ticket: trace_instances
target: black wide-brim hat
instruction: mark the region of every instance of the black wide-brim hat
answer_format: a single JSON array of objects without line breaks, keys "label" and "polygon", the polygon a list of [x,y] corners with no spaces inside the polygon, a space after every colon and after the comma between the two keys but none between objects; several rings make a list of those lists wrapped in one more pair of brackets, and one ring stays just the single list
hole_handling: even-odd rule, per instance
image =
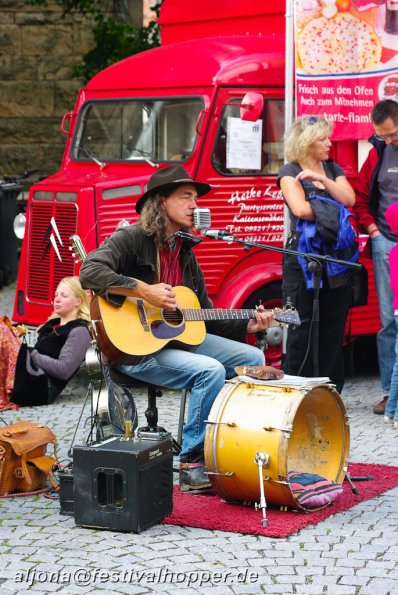
[{"label": "black wide-brim hat", "polygon": [[199,197],[204,195],[211,190],[211,186],[206,183],[199,182],[192,180],[188,173],[183,166],[178,165],[174,166],[167,166],[156,171],[151,177],[148,182],[146,191],[138,200],[136,204],[136,211],[140,214],[147,199],[151,196],[157,193],[161,193],[163,190],[176,188],[182,184],[191,184],[195,187]]}]

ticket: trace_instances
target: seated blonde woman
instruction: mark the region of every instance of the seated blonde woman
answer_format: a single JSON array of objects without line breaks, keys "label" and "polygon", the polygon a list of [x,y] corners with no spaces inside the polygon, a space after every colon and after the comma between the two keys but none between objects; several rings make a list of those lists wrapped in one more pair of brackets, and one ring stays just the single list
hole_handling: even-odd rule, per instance
[{"label": "seated blonde woman", "polygon": [[41,405],[50,403],[60,394],[79,367],[91,342],[89,327],[90,320],[89,307],[89,295],[81,286],[77,277],[68,277],[61,280],[56,290],[54,298],[54,310],[46,322],[38,328],[38,338],[34,348],[29,348],[22,342],[20,327],[13,327],[5,317],[0,323],[0,410],[13,409],[26,405]]}]

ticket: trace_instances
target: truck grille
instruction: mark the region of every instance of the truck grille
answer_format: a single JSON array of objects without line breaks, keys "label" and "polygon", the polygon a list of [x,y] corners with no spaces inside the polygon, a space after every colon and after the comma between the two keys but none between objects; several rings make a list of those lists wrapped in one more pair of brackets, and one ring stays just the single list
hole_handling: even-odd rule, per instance
[{"label": "truck grille", "polygon": [[[74,259],[69,248],[70,244],[69,237],[77,231],[77,206],[73,203],[46,203],[33,201],[30,208],[29,229],[29,242],[27,276],[27,297],[29,301],[42,304],[48,304],[52,302],[55,290],[61,279],[74,274]],[[60,241],[51,223],[53,217],[60,235]],[[53,243],[57,246],[62,262],[58,258]]]},{"label": "truck grille", "polygon": [[132,203],[131,196],[126,199],[127,200],[102,202],[98,207],[97,222],[98,245],[99,245],[114,232],[122,219],[126,219],[130,224],[135,222],[138,218]]}]

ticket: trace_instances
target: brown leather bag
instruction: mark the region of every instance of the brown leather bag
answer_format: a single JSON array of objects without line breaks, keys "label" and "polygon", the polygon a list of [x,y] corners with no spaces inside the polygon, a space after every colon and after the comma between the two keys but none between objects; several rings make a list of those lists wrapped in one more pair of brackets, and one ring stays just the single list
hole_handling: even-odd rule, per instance
[{"label": "brown leather bag", "polygon": [[238,366],[234,368],[234,369],[238,376],[248,376],[252,378],[263,380],[278,380],[283,378],[284,374],[283,370],[277,369],[271,366]]},{"label": "brown leather bag", "polygon": [[[56,437],[48,427],[40,424],[28,421],[19,421],[14,424],[0,428],[0,495],[35,491],[45,487],[48,479],[52,482],[52,468],[58,462],[56,452]],[[53,456],[45,454],[49,443],[53,445]]]}]

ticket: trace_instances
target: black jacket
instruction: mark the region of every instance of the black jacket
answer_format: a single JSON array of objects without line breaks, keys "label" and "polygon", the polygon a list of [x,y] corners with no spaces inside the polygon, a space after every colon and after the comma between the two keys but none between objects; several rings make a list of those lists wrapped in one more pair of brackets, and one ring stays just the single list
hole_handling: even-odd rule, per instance
[{"label": "black jacket", "polygon": [[[134,287],[132,279],[137,279],[149,284],[157,283],[157,249],[154,239],[144,234],[138,222],[130,226],[122,228],[106,239],[99,248],[88,254],[82,266],[80,273],[80,280],[83,287],[87,289],[91,289],[98,294],[104,294],[109,301],[115,304],[121,305],[125,298],[107,294],[108,287],[113,286]],[[208,309],[214,307],[207,292],[203,273],[192,250],[192,243],[188,240],[183,240],[180,255],[180,261],[182,273],[182,285],[191,289],[197,295],[201,308]],[[207,332],[244,342],[246,338],[247,321],[211,321],[206,323]]]},{"label": "black jacket", "polygon": [[374,169],[371,176],[369,187],[369,208],[372,213],[376,218],[377,215],[378,208],[380,197],[380,193],[378,181],[378,177],[382,162],[382,158],[384,151],[386,147],[386,143],[374,135],[368,139],[368,142],[372,144],[376,150],[378,155],[378,160]]},{"label": "black jacket", "polygon": [[[59,317],[47,321],[39,330],[39,335],[34,349],[28,348],[26,344],[22,344],[17,358],[13,392],[11,398],[11,402],[24,406],[49,404],[60,394],[67,383],[77,370],[90,343],[90,334],[88,330],[88,323],[80,319],[71,321],[59,327]],[[69,337],[72,344],[61,362],[61,352],[67,342]],[[62,375],[56,374],[58,360],[62,369]],[[75,339],[79,340],[77,345]],[[84,330],[81,334],[80,329]]]}]

